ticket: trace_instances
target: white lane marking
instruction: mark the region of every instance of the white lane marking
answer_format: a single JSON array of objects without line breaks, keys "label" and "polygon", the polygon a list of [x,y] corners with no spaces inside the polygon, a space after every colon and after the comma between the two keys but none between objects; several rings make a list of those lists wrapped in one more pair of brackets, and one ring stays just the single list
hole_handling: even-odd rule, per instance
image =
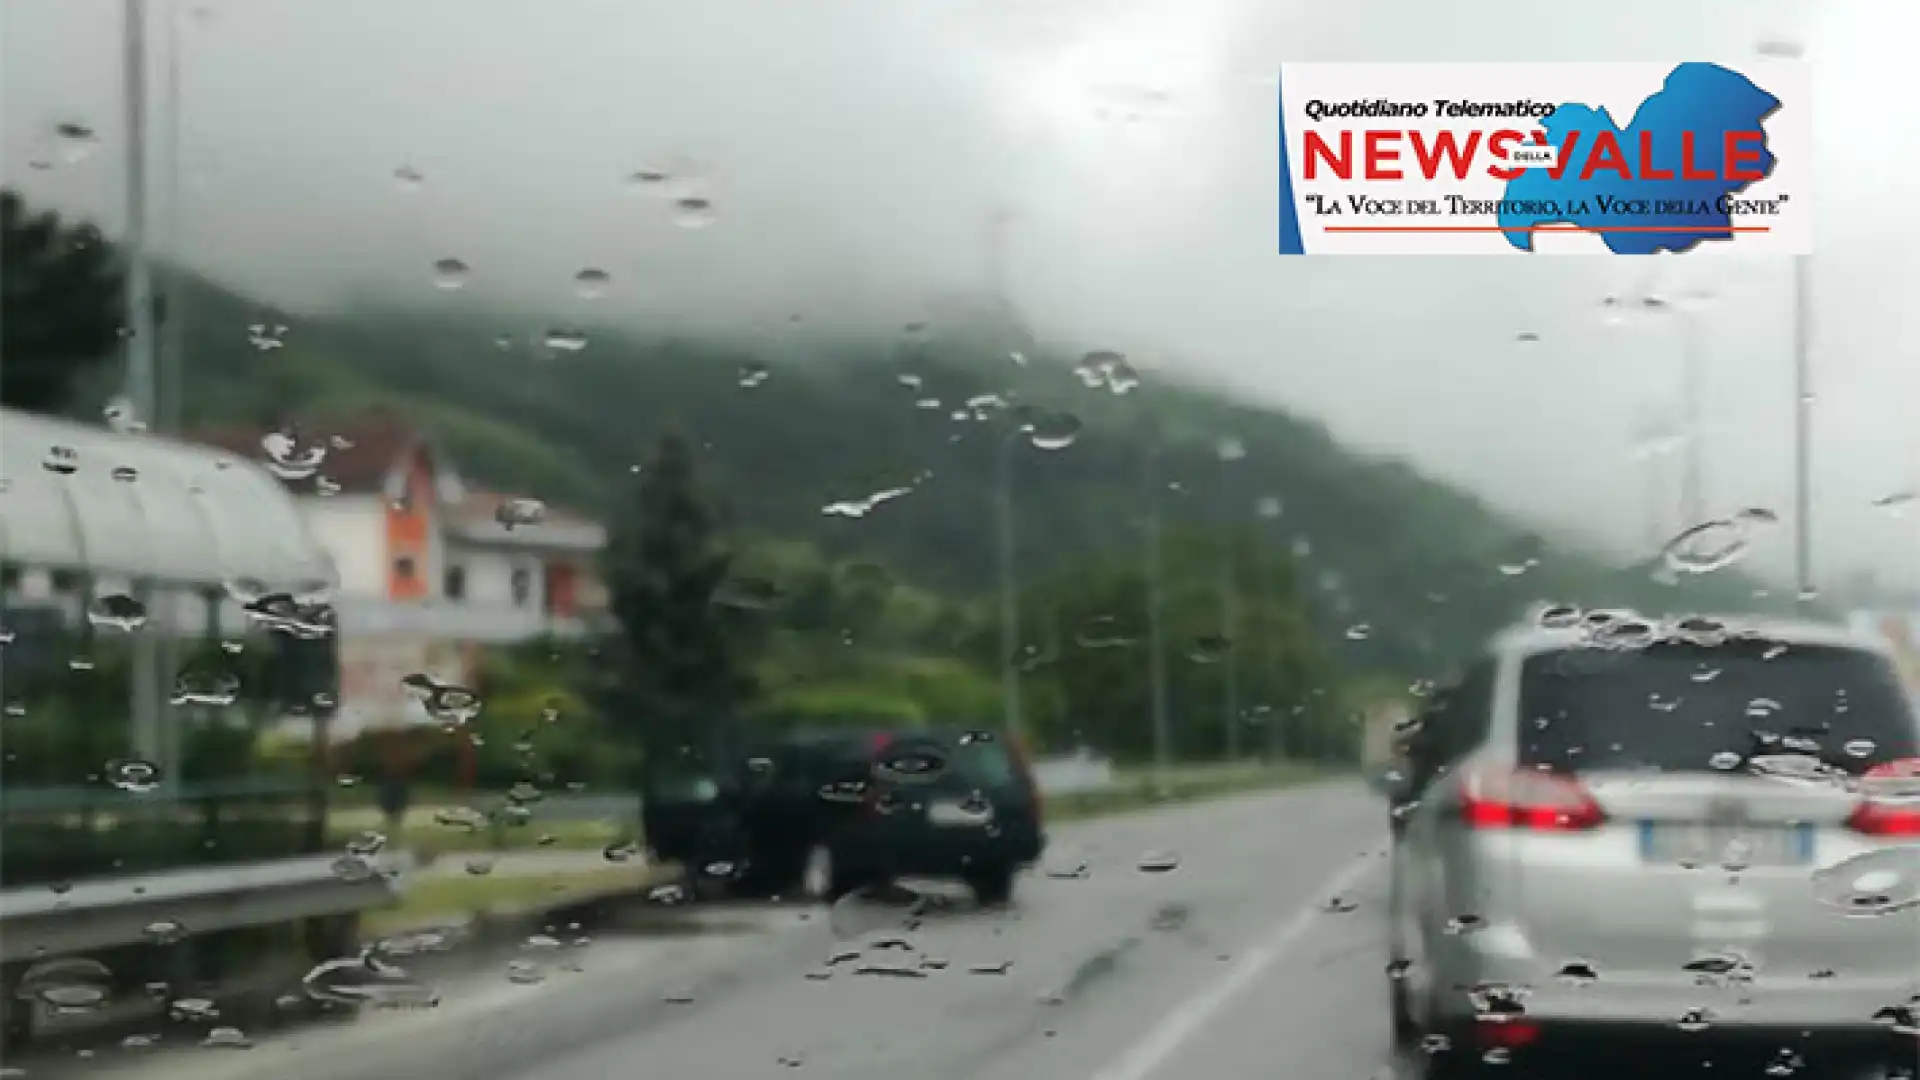
[{"label": "white lane marking", "polygon": [[1369,855],[1349,864],[1320,887],[1321,894],[1248,951],[1227,974],[1173,1009],[1146,1036],[1096,1074],[1092,1080],[1145,1080],[1163,1063],[1206,1026],[1236,996],[1248,988],[1326,916],[1319,908],[1328,896],[1346,892],[1381,863],[1375,855]]}]

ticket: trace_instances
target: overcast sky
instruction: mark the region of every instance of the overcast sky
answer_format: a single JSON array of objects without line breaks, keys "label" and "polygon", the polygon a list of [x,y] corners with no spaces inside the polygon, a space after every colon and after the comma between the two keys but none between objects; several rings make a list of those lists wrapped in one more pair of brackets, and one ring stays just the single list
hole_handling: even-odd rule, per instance
[{"label": "overcast sky", "polygon": [[[1790,280],[1785,260],[1284,258],[1275,255],[1274,73],[1280,60],[1741,60],[1774,38],[1802,43],[1816,66],[1819,251],[1815,261],[1818,541],[1823,575],[1872,567],[1901,584],[1920,576],[1919,526],[1870,504],[1919,480],[1912,420],[1920,385],[1909,347],[1920,319],[1911,242],[1920,230],[1904,182],[1920,152],[1895,134],[1920,127],[1908,53],[1920,13],[1910,1],[1622,0],[1606,4],[1400,0],[818,0],[151,0],[156,94],[164,104],[169,54],[178,62],[178,116],[156,109],[157,170],[179,179],[170,222],[191,260],[258,294],[309,306],[360,291],[454,309],[506,298],[561,321],[589,310],[722,326],[897,324],[923,316],[930,298],[989,281],[989,219],[1007,210],[1003,271],[1010,296],[1047,337],[1107,348],[1318,416],[1349,442],[1398,453],[1511,507],[1622,548],[1647,540],[1650,467],[1635,461],[1636,431],[1677,413],[1679,339],[1672,320],[1604,321],[1600,298],[1632,288],[1706,289],[1708,499],[1715,510],[1791,505]],[[7,0],[0,16],[0,181],[115,226],[123,193],[119,0]],[[667,200],[626,178],[649,168],[713,202],[710,227],[681,228]],[[571,277],[590,265],[612,274],[608,295],[584,309]],[[467,289],[436,290],[432,264],[450,256],[473,268]],[[82,155],[51,134],[63,120],[92,126],[99,142]],[[1765,568],[1790,566],[1784,536],[1759,552]],[[411,190],[393,175],[405,166],[423,177]]]}]

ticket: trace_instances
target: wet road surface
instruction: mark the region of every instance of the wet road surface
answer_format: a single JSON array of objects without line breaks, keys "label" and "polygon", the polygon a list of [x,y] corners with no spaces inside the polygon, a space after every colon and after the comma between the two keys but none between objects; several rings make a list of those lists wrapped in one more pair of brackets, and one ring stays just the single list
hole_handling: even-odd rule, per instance
[{"label": "wet road surface", "polygon": [[1383,998],[1384,807],[1358,784],[1341,782],[1056,826],[1044,868],[1023,877],[1011,908],[982,911],[960,889],[915,885],[934,900],[915,924],[906,908],[872,900],[844,901],[832,911],[768,905],[645,913],[655,927],[705,926],[705,933],[656,934],[631,921],[570,954],[578,972],[550,964],[544,982],[521,986],[506,979],[506,957],[443,976],[440,1007],[260,1037],[249,1050],[193,1047],[186,1032],[167,1032],[159,1048],[103,1050],[84,1067],[145,1080],[387,1080],[397,1076],[467,1080],[611,1080],[650,1075],[719,1080],[794,1073],[858,1080],[1031,1080],[1036,1077],[1205,1080],[1273,1076],[1351,1080],[1391,1074]]}]

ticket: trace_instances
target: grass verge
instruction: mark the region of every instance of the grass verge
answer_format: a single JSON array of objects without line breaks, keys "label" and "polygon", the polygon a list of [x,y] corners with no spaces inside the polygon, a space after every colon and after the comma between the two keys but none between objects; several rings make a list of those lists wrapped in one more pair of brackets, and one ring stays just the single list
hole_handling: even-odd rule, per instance
[{"label": "grass verge", "polygon": [[660,866],[608,866],[593,869],[542,874],[485,875],[419,875],[410,885],[399,904],[367,913],[362,920],[362,934],[376,936],[446,924],[484,915],[508,915],[558,908],[607,896],[640,892],[677,875],[676,868]]},{"label": "grass verge", "polygon": [[1211,765],[1174,768],[1166,773],[1164,790],[1158,790],[1151,770],[1127,770],[1112,787],[1098,791],[1056,796],[1047,800],[1048,821],[1070,821],[1162,805],[1191,802],[1255,791],[1285,787],[1340,775],[1340,769],[1297,763],[1273,765],[1256,763],[1244,765]]}]

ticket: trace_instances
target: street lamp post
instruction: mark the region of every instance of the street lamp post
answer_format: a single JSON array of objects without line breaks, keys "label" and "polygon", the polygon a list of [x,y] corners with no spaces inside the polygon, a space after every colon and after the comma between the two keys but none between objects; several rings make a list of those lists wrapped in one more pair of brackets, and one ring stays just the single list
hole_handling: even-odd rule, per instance
[{"label": "street lamp post", "polygon": [[1226,648],[1222,683],[1226,758],[1236,762],[1240,757],[1239,681],[1238,660],[1243,644],[1238,641],[1239,607],[1234,511],[1229,480],[1231,466],[1245,457],[1245,446],[1239,439],[1226,439],[1218,445],[1218,454],[1221,465],[1221,500],[1226,513],[1223,528],[1219,570],[1220,578],[1221,627],[1220,635]]},{"label": "street lamp post", "polygon": [[1811,438],[1812,406],[1810,351],[1811,319],[1811,264],[1809,255],[1795,256],[1793,276],[1794,294],[1794,332],[1793,336],[1795,413],[1794,436],[1795,464],[1795,540],[1796,604],[1810,605],[1815,595],[1812,562],[1812,505]]},{"label": "street lamp post", "polygon": [[1025,431],[1017,425],[1000,435],[997,448],[995,513],[996,517],[1000,636],[999,645],[1003,700],[1003,724],[1009,735],[1017,740],[1025,736],[1019,671],[1020,619],[1017,596],[1016,531],[1012,468],[1017,441]]},{"label": "street lamp post", "polygon": [[[1811,443],[1812,405],[1810,348],[1812,328],[1812,256],[1803,254],[1793,257],[1793,341],[1795,557],[1796,604],[1809,607],[1816,596],[1813,572]],[[1761,41],[1755,51],[1765,59],[1800,60],[1807,54],[1803,44],[1785,37]]]},{"label": "street lamp post", "polygon": [[1154,758],[1153,781],[1156,794],[1164,796],[1167,792],[1168,770],[1170,751],[1170,722],[1168,712],[1166,663],[1163,644],[1161,520],[1159,491],[1158,432],[1150,426],[1143,442],[1143,489],[1147,501],[1145,525],[1145,577],[1149,648],[1149,671]]}]

